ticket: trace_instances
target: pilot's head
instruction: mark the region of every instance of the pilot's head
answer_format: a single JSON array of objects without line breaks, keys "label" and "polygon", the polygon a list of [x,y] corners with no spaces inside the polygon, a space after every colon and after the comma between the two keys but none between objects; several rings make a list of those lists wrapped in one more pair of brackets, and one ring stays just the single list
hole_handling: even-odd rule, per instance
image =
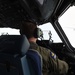
[{"label": "pilot's head", "polygon": [[26,35],[26,36],[28,39],[34,37],[34,32],[37,27],[36,23],[32,21],[28,20],[27,20],[23,22],[22,23],[20,29],[20,34],[22,35]]}]

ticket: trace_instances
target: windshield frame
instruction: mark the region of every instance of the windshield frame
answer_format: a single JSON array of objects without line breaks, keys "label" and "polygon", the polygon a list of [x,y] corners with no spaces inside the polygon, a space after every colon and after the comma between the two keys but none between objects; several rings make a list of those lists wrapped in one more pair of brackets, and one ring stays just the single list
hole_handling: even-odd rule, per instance
[{"label": "windshield frame", "polygon": [[68,39],[66,35],[58,21],[58,19],[54,20],[56,21],[51,21],[52,24],[57,33],[61,39],[64,44],[65,44],[68,51],[71,52],[75,51],[75,49],[71,44]]}]

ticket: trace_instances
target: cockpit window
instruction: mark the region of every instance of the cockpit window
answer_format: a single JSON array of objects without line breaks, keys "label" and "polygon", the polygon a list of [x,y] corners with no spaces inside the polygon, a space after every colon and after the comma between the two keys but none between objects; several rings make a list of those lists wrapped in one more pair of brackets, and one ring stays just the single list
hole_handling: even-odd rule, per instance
[{"label": "cockpit window", "polygon": [[69,40],[72,46],[75,47],[75,6],[70,7],[59,19],[59,22],[61,26]]},{"label": "cockpit window", "polygon": [[61,42],[60,38],[59,37],[51,24],[52,23],[45,23],[47,24],[40,25],[39,28],[41,28],[43,32],[43,39],[45,40],[49,40],[50,38],[50,41],[57,42]]},{"label": "cockpit window", "polygon": [[19,30],[18,29],[6,28],[0,28],[0,35],[20,35]]}]

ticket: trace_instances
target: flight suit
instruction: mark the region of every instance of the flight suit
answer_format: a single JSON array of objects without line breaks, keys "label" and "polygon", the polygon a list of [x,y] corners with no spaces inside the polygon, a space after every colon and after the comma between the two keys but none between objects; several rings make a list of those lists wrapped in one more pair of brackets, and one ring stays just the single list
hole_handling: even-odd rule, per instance
[{"label": "flight suit", "polygon": [[37,45],[36,43],[30,42],[30,49],[35,49],[36,50],[41,54],[43,63],[43,67],[42,71],[43,75],[51,75],[52,73],[59,74],[63,74],[67,73],[68,69],[68,64],[66,62],[59,59],[58,58],[56,55],[57,54],[55,54],[51,51],[50,50],[43,47]]}]

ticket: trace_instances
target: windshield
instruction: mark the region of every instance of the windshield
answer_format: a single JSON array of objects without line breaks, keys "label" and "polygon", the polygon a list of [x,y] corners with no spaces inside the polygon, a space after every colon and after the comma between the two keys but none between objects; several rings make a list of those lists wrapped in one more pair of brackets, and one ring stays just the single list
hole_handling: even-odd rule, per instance
[{"label": "windshield", "polygon": [[[60,38],[59,37],[51,24],[52,23],[45,23],[47,24],[40,25],[39,28],[42,29],[43,33],[43,39],[45,40],[49,40],[50,39],[50,41],[54,41],[52,42],[57,43],[61,42]],[[20,29],[7,28],[0,28],[0,35],[20,35],[19,30]],[[50,38],[50,37],[51,37],[52,38]]]},{"label": "windshield", "polygon": [[54,43],[58,43],[61,42],[61,41],[58,35],[55,30],[51,24],[52,23],[45,23],[47,24],[40,25],[39,28],[42,29],[43,33],[43,39],[45,40],[49,40],[49,38],[51,38],[50,41],[54,40],[53,41]]},{"label": "windshield", "polygon": [[61,26],[69,40],[72,46],[75,47],[75,6],[70,7],[59,19],[59,22]]}]

